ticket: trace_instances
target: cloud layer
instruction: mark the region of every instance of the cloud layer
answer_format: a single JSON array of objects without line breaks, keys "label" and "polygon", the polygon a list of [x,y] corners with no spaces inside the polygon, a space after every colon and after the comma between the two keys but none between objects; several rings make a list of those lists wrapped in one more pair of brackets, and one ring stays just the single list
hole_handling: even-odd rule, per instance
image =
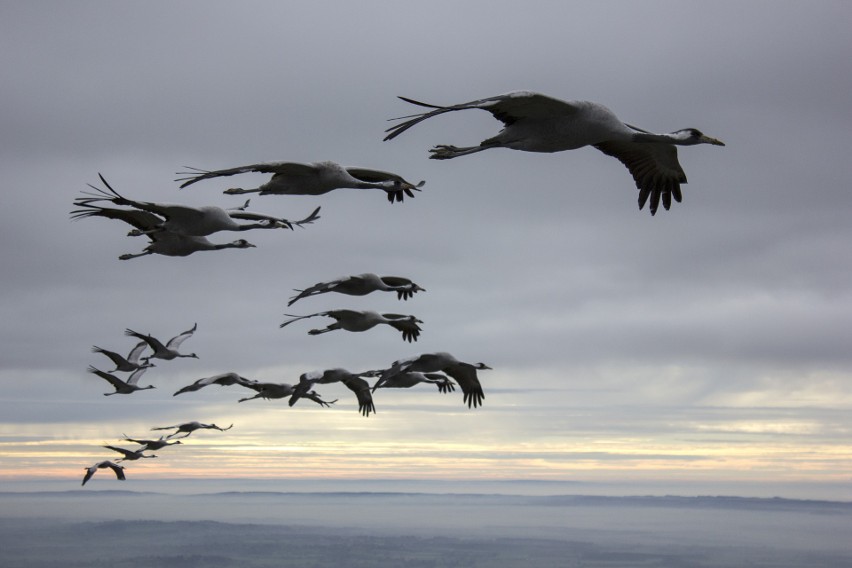
[{"label": "cloud layer", "polygon": [[[848,448],[852,322],[849,134],[847,9],[827,6],[620,4],[603,5],[438,3],[418,6],[371,2],[348,6],[253,2],[236,6],[186,2],[164,6],[52,3],[51,7],[11,4],[2,8],[0,51],[4,72],[1,169],[4,181],[0,374],[4,387],[0,476],[70,475],[105,453],[97,445],[159,424],[195,420],[235,423],[234,429],[146,467],[154,474],[247,475],[249,462],[274,475],[494,476],[543,478],[603,475],[729,476],[732,466],[776,478],[837,479],[850,474]],[[327,161],[393,171],[427,185],[412,199],[391,206],[379,190],[340,190],[321,197],[254,196],[251,210],[298,219],[320,204],[322,220],[305,230],[246,232],[257,248],[121,261],[117,257],[145,246],[120,223],[102,219],[68,221],[73,199],[102,175],[123,194],[141,200],[234,207],[244,200],[220,194],[238,178],[206,181],[178,191],[175,173],[187,166],[213,169],[278,160]],[[418,111],[396,94],[444,105],[518,89],[605,103],[628,123],[661,132],[694,125],[728,146],[683,148],[678,155],[690,180],[681,203],[653,217],[637,208],[634,184],[622,164],[590,148],[542,156],[499,149],[440,163],[426,159],[433,144],[476,144],[501,126],[485,112],[453,113],[424,122],[391,142],[381,142],[388,119]],[[212,387],[174,399],[171,393],[201,377],[231,370],[257,380],[295,383],[302,372],[331,367],[367,370],[425,351],[450,351],[463,360],[487,362],[485,407],[472,411],[434,389],[376,393],[377,415],[365,419],[356,413],[354,395],[338,384],[320,391],[339,400],[334,409],[287,407],[285,401],[237,403],[237,387]],[[161,363],[144,377],[158,388],[128,397],[101,397],[109,385],[84,370],[109,362],[89,350],[93,344],[121,352],[133,346],[125,327],[168,338],[196,322],[199,330],[187,344],[201,359]],[[390,329],[309,337],[298,325],[278,329],[284,315],[345,307],[414,314],[425,321],[420,341],[410,346]],[[328,294],[285,307],[293,289],[361,271],[408,276],[428,290],[403,303],[386,293],[357,298]],[[238,183],[253,188],[269,176],[246,173]]]}]

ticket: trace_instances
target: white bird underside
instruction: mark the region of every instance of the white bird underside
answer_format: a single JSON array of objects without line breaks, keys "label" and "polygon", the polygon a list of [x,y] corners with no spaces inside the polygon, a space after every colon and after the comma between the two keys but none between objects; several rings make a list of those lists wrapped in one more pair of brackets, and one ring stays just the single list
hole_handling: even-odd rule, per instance
[{"label": "white bird underside", "polygon": [[725,146],[721,141],[706,136],[694,129],[685,129],[666,134],[654,134],[623,123],[613,112],[603,105],[588,101],[565,101],[525,90],[506,94],[449,106],[437,106],[402,97],[406,102],[433,109],[425,113],[402,117],[393,120],[408,119],[388,129],[385,140],[391,140],[403,132],[426,119],[449,112],[470,109],[486,110],[505,125],[496,136],[485,140],[477,146],[463,147],[440,145],[430,150],[432,159],[449,159],[482,151],[491,148],[501,147],[524,151],[549,153],[575,149],[590,145],[619,160],[628,168],[639,190],[639,209],[650,199],[649,211],[654,215],[661,200],[665,209],[669,209],[672,199],[679,202],[683,199],[679,185],[686,183],[686,177],[678,161],[675,145],[711,144]]},{"label": "white bird underside", "polygon": [[184,176],[175,180],[184,182],[180,187],[184,188],[201,180],[247,173],[273,173],[271,180],[255,189],[232,188],[223,192],[229,194],[258,193],[262,195],[321,195],[337,189],[346,188],[366,189],[375,188],[385,191],[390,202],[402,202],[405,195],[414,198],[413,191],[419,191],[425,181],[413,184],[394,173],[364,168],[346,167],[331,161],[322,161],[313,163],[277,162],[261,163],[219,170],[210,171],[191,168],[193,172],[178,172]]},{"label": "white bird underside", "polygon": [[124,472],[124,467],[111,461],[106,460],[97,463],[87,468],[82,481],[83,486],[91,479],[98,469],[111,469],[115,474],[117,479],[122,481],[126,479]]}]

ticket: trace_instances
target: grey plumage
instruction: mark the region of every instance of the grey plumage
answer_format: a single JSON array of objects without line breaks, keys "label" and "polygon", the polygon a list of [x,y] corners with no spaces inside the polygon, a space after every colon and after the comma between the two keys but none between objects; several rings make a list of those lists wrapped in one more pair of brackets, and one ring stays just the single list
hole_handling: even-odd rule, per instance
[{"label": "grey plumage", "polygon": [[83,487],[91,479],[98,469],[111,469],[118,480],[122,481],[126,479],[124,471],[124,467],[108,460],[105,460],[83,469],[87,469],[81,484]]},{"label": "grey plumage", "polygon": [[311,335],[317,335],[341,329],[352,332],[363,332],[381,324],[388,325],[401,332],[404,341],[412,342],[418,339],[421,329],[417,324],[423,322],[414,316],[389,313],[380,314],[374,311],[367,310],[363,311],[344,309],[337,309],[301,316],[289,314],[284,315],[293,318],[280,324],[282,328],[296,321],[319,316],[330,317],[336,321],[323,329],[313,329],[307,332]]},{"label": "grey plumage", "polygon": [[290,298],[288,307],[300,299],[324,293],[333,292],[354,296],[361,296],[369,294],[375,291],[388,291],[397,293],[398,299],[405,300],[411,298],[417,291],[426,291],[408,278],[393,276],[380,276],[370,273],[361,274],[341,277],[330,281],[318,283],[303,290],[297,290],[298,294]]},{"label": "grey plumage", "polygon": [[232,188],[223,192],[228,194],[258,193],[262,195],[321,195],[340,188],[379,189],[384,190],[390,203],[402,202],[405,195],[414,198],[413,191],[419,191],[425,182],[413,184],[394,173],[364,168],[344,167],[330,160],[312,163],[280,162],[261,163],[219,170],[210,171],[191,168],[192,172],[180,172],[177,181],[182,181],[181,189],[203,180],[218,177],[225,177],[250,172],[274,174],[270,181],[254,189]]},{"label": "grey plumage", "polygon": [[432,105],[404,97],[399,98],[412,104],[433,109],[424,113],[393,119],[403,121],[387,129],[385,140],[391,140],[423,120],[449,112],[471,109],[486,110],[505,125],[499,133],[476,146],[462,147],[439,145],[430,150],[432,159],[449,159],[499,147],[525,151],[550,153],[592,146],[622,162],[629,170],[639,190],[638,204],[641,210],[650,198],[649,211],[654,215],[661,200],[665,209],[669,209],[672,199],[679,202],[682,198],[680,185],[686,183],[686,177],[677,159],[676,145],[710,144],[724,146],[721,141],[707,136],[695,129],[689,128],[665,134],[655,134],[624,123],[609,109],[603,105],[588,101],[565,101],[530,91],[516,91],[505,94],[448,106]]}]

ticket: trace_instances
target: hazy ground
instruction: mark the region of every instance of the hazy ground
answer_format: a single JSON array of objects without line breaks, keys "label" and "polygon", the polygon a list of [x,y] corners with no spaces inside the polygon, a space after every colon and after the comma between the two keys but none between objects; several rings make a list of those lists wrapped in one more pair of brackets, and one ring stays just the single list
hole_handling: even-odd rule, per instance
[{"label": "hazy ground", "polygon": [[189,495],[82,490],[52,493],[0,493],[0,565],[5,567],[100,566],[370,566],[531,566],[802,567],[844,567],[852,565],[852,546],[847,542],[852,530],[852,503],[775,499],[651,497],[619,498],[576,496],[439,495],[403,493],[234,493]]}]

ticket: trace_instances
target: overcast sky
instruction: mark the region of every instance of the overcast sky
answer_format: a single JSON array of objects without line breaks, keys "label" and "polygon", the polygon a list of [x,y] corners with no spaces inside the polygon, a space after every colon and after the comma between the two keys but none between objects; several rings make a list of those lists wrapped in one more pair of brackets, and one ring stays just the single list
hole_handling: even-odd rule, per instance
[{"label": "overcast sky", "polygon": [[[5,2],[0,5],[2,236],[0,478],[37,475],[77,482],[80,467],[114,455],[98,446],[160,426],[193,420],[235,426],[226,433],[201,433],[132,469],[137,477],[348,477],[848,481],[852,475],[852,348],[852,193],[851,41],[852,8],[842,2],[580,2],[153,2],[142,4],[103,2]],[[322,161],[393,171],[425,187],[415,198],[390,206],[381,190],[342,189],[320,197],[254,196],[251,210],[295,219],[322,205],[321,220],[304,230],[214,234],[217,243],[245,237],[258,248],[119,261],[118,256],[144,247],[118,220],[68,220],[73,200],[102,174],[120,193],[141,200],[234,207],[245,199],[221,194],[228,186],[256,187],[270,176],[257,174],[206,181],[179,191],[174,175],[186,166],[218,170],[262,161]],[[496,133],[501,125],[486,112],[458,112],[428,120],[388,143],[381,140],[389,119],[418,111],[397,94],[436,104],[457,103],[520,89],[603,103],[627,122],[658,133],[694,126],[728,145],[680,148],[679,159],[688,176],[683,202],[653,216],[637,209],[634,181],[618,161],[590,148],[550,155],[496,149],[449,161],[428,160],[428,149],[437,144],[472,145]],[[260,400],[236,404],[249,390],[213,387],[174,398],[171,393],[198,378],[232,370],[252,379],[293,383],[305,371],[334,367],[357,371],[388,366],[394,359],[428,351],[449,351],[462,360],[494,367],[480,375],[486,394],[484,407],[469,411],[458,393],[442,395],[432,388],[377,392],[375,416],[361,417],[352,394],[339,384],[318,389],[335,407]],[[198,331],[183,347],[200,358],[160,362],[141,381],[158,388],[132,395],[104,397],[110,386],[85,370],[111,366],[91,345],[126,353],[134,344],[125,327],[167,339],[198,322]],[[414,314],[425,322],[419,342],[408,345],[390,328],[307,336],[316,319],[279,329],[285,313],[306,314],[339,307]],[[428,290],[403,303],[388,293],[355,298],[330,293],[285,306],[294,288],[361,272],[407,276]]]}]

